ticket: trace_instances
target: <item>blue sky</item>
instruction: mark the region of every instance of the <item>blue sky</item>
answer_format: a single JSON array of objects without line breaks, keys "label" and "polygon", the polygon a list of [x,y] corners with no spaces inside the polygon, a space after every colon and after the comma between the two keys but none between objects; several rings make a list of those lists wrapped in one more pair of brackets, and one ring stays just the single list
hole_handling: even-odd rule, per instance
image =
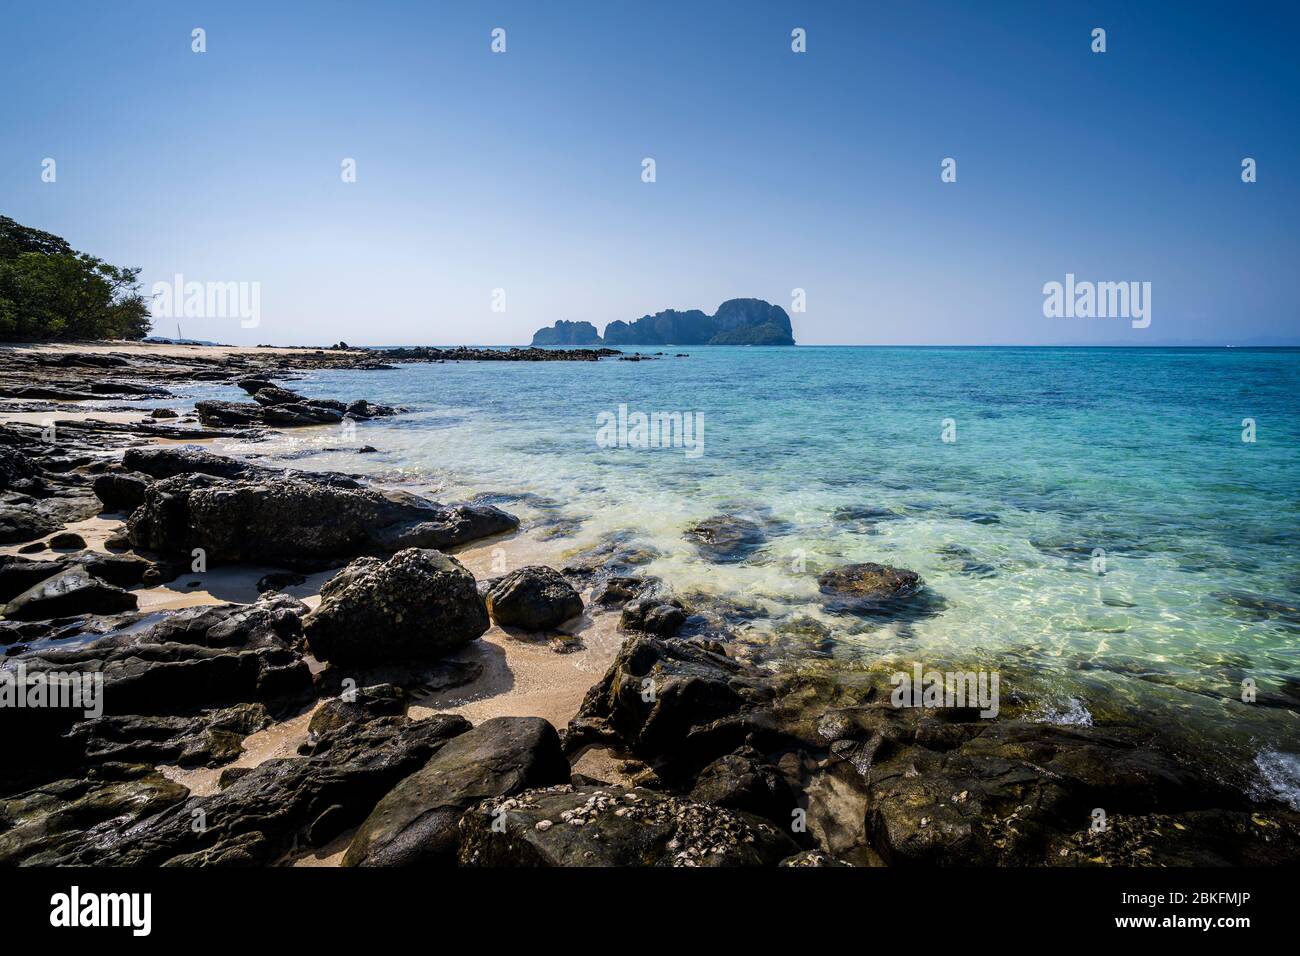
[{"label": "blue sky", "polygon": [[[1293,51],[1300,14],[1295,3],[749,3],[190,3],[126,1],[10,5],[0,40],[0,211],[156,280],[260,282],[261,325],[245,330],[235,318],[185,319],[185,335],[234,343],[520,343],[557,318],[605,323],[671,307],[713,309],[726,297],[758,296],[791,308],[791,289],[806,289],[807,312],[791,316],[804,344],[1298,343],[1300,60]],[[1082,280],[1152,282],[1152,322],[1044,317],[1042,286],[1070,272]],[[1242,184],[1239,164],[1255,157],[1259,182]],[[1107,29],[1107,53],[1091,53],[1091,29]],[[808,53],[790,51],[792,28],[806,28]],[[939,181],[943,158],[957,159],[957,183]],[[207,53],[191,52],[191,28],[207,30]],[[506,29],[507,53],[490,52],[492,28]],[[57,159],[58,182],[41,182],[43,158]],[[357,183],[341,182],[343,158],[357,159]],[[641,182],[642,158],[656,159],[657,182]],[[495,288],[505,289],[505,312],[491,310]]]}]

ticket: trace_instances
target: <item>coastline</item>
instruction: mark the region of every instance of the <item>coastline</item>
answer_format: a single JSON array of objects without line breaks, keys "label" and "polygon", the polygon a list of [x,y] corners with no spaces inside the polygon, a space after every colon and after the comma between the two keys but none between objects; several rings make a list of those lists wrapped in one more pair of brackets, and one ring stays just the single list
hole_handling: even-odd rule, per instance
[{"label": "coastline", "polygon": [[[612,576],[607,572],[578,583],[584,614],[563,628],[568,637],[529,638],[492,624],[482,637],[445,660],[475,667],[473,678],[429,693],[412,693],[407,717],[419,723],[440,714],[464,717],[476,726],[496,718],[540,717],[566,734],[564,742],[575,774],[612,786],[650,786],[651,791],[698,793],[710,805],[759,809],[766,820],[786,809],[792,781],[822,804],[812,823],[817,853],[842,853],[853,862],[959,862],[956,849],[988,841],[985,852],[993,853],[1005,835],[983,833],[966,814],[967,797],[955,797],[991,783],[978,768],[926,764],[934,753],[973,751],[962,759],[973,761],[996,733],[972,734],[968,714],[940,716],[934,724],[879,713],[881,686],[857,688],[854,695],[816,675],[776,691],[762,672],[731,657],[717,641],[696,640],[687,651],[649,631],[621,628],[619,611],[633,596],[607,611],[600,602]],[[1103,776],[1102,788],[1128,787],[1157,794],[1123,848],[1089,838],[1086,820],[1074,840],[1063,833],[1045,841],[1056,862],[1078,863],[1100,854],[1109,861],[1147,862],[1137,850],[1164,851],[1160,821],[1171,807],[1165,788],[1201,785],[1151,757],[1137,735],[1045,726],[1036,729],[1009,722],[994,759],[1007,762],[1027,750],[1054,748],[1052,758],[1030,761],[1048,767],[1059,752],[1067,755],[1057,775],[1074,761],[1089,761],[1088,774]],[[687,715],[689,733],[657,752],[627,727],[647,719],[615,694],[584,715],[584,699],[601,697],[601,684],[637,673],[628,648],[640,643],[662,673],[683,665],[684,681],[752,682],[753,700],[742,695],[733,713]],[[183,769],[160,763],[164,776],[187,787],[193,797],[214,797],[226,769],[252,769],[273,758],[294,759],[309,742],[310,724],[329,699],[321,694],[304,709],[243,737],[243,755],[214,766]],[[257,601],[257,580],[280,567],[220,567],[134,590],[142,613]],[[339,367],[374,363],[374,353],[333,355],[327,350],[213,349],[207,346],[111,346],[26,347],[29,354],[143,355],[168,359],[275,360],[275,380],[290,385],[300,369],[281,362],[287,357]],[[481,583],[526,564],[561,568],[570,556],[563,540],[541,541],[510,532],[446,549]],[[50,408],[0,412],[0,423],[36,426],[52,417],[61,424],[99,421],[123,427],[140,423],[139,412],[70,410],[66,403],[49,402]],[[672,747],[701,737],[703,727],[729,744],[718,758],[742,756],[714,771],[715,787],[702,787],[699,767],[681,771]],[[154,422],[98,456],[113,459],[130,445],[211,447],[219,438],[179,437]],[[120,520],[93,515],[69,523],[37,540],[72,531],[83,536],[87,550],[104,554]],[[320,603],[320,587],[337,568],[312,573],[281,591],[312,609]],[[347,829],[325,845],[296,855],[297,862],[339,863]],[[1274,850],[1287,851],[1297,815],[1270,809],[1269,827],[1286,836]],[[982,811],[1005,826],[1008,795],[996,791]],[[1016,863],[1044,851],[1037,842],[1021,849],[1013,842],[1000,848]],[[1252,811],[1216,805],[1211,829],[1236,826],[1225,815]],[[738,793],[740,779],[767,779],[762,794]],[[767,735],[786,753],[770,765],[762,754]],[[778,693],[778,733],[765,715],[773,694]],[[863,782],[843,779],[854,766],[872,769]],[[793,740],[822,757],[791,757]],[[17,555],[31,540],[0,546],[0,554]],[[1120,762],[1110,778],[1092,763]],[[906,809],[919,800],[933,816]],[[615,759],[607,756],[620,743],[625,752]],[[785,789],[767,772],[779,769]],[[1141,766],[1121,766],[1141,754]],[[932,748],[936,734],[944,738],[944,747]],[[1178,842],[1174,854],[1195,850]],[[285,433],[270,427],[262,439]],[[198,427],[182,418],[177,428]],[[1026,782],[1013,788],[1021,800]]]}]

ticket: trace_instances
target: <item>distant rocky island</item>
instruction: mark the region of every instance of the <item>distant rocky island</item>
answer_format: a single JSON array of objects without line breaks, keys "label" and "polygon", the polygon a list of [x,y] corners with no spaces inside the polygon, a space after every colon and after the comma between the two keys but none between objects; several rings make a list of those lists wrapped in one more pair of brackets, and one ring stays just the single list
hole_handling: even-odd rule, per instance
[{"label": "distant rocky island", "polygon": [[784,309],[760,299],[742,298],[724,301],[712,316],[698,309],[685,311],[667,310],[644,316],[630,323],[620,320],[608,323],[603,338],[590,322],[557,321],[554,325],[537,331],[532,340],[532,346],[671,345],[770,345],[791,346],[795,345],[790,318]]}]

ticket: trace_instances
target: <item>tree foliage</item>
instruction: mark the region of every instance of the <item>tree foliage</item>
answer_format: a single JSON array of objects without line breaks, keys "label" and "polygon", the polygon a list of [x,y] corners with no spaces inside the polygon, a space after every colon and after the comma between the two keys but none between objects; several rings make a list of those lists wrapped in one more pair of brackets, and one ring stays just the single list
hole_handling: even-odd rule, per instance
[{"label": "tree foliage", "polygon": [[118,267],[85,253],[77,252],[61,237],[22,225],[7,217],[0,216],[0,339],[9,341],[142,338],[150,333],[149,301],[139,292],[139,268]]}]

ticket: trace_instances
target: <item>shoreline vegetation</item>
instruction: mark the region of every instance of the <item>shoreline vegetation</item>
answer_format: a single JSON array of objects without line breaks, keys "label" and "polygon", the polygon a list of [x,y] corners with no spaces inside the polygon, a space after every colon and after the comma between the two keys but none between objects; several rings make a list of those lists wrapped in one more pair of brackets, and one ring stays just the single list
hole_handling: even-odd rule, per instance
[{"label": "shoreline vegetation", "polygon": [[[532,541],[504,501],[437,502],[415,488],[342,473],[285,469],[214,451],[215,441],[267,442],[288,428],[333,436],[361,455],[367,422],[404,412],[351,393],[315,400],[293,391],[293,380],[315,369],[381,371],[402,362],[621,360],[618,349],[286,349],[90,343],[0,348],[0,692],[25,705],[0,707],[7,757],[0,778],[0,865],[784,865],[1255,865],[1300,861],[1300,813],[1275,799],[1253,798],[1200,754],[1179,751],[1169,737],[1134,714],[1073,726],[1032,721],[1014,698],[990,709],[970,700],[898,707],[887,673],[765,669],[734,655],[723,640],[689,634],[690,599],[640,570],[641,557],[617,538],[566,556]],[[830,569],[818,580],[827,600],[880,615],[916,613],[925,583],[908,569],[854,563]],[[745,528],[723,514],[685,530],[705,557],[724,563],[746,545]],[[248,401],[198,401],[192,411],[150,407],[195,382],[237,385]],[[75,684],[87,709],[46,706],[51,690]]]}]

